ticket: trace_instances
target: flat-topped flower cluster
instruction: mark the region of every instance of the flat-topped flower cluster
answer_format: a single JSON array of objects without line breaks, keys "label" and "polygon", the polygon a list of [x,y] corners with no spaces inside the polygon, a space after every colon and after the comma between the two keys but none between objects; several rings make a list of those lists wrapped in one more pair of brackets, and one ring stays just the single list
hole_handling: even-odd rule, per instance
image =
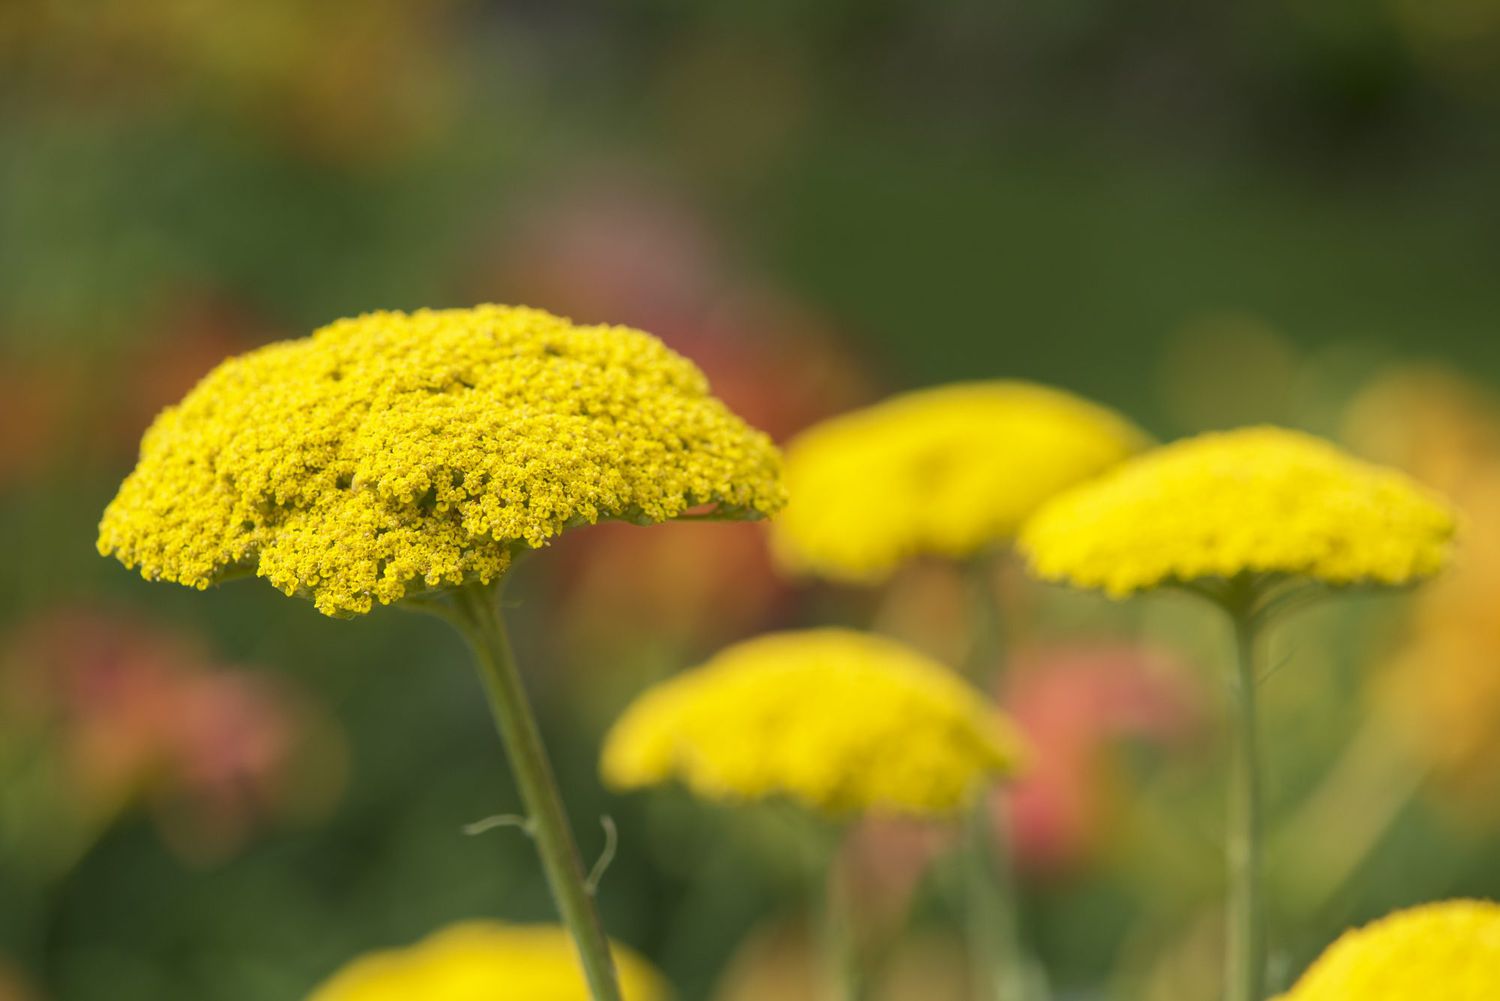
[{"label": "flat-topped flower cluster", "polygon": [[307,595],[325,615],[355,615],[408,594],[501,575],[517,547],[538,547],[571,526],[609,519],[659,523],[706,504],[731,517],[760,517],[782,505],[777,450],[712,396],[699,369],[648,335],[625,327],[578,326],[539,310],[489,305],[468,309],[373,313],[332,323],[308,338],[271,345],[220,364],[179,404],[163,412],[145,436],[138,464],[103,517],[98,546],[148,577],[202,588],[237,572],[255,572],[286,593]]},{"label": "flat-topped flower cluster", "polygon": [[1066,392],[1027,382],[997,380],[956,384],[910,392],[834,418],[808,430],[788,445],[785,476],[792,501],[772,525],[778,556],[790,569],[851,582],[879,582],[915,555],[962,559],[1008,542],[1037,507],[1063,489],[1103,472],[1148,445],[1148,436],[1115,412]]},{"label": "flat-topped flower cluster", "polygon": [[1049,502],[1025,527],[1018,542],[1037,576],[1123,596],[1164,584],[1255,574],[1305,578],[1331,585],[1398,585],[1432,576],[1447,563],[1456,523],[1446,504],[1400,472],[1359,461],[1311,435],[1271,426],[1202,435],[1159,448]]},{"label": "flat-topped flower cluster", "polygon": [[639,697],[618,721],[606,741],[601,768],[608,783],[620,788],[637,788],[677,779],[701,797],[734,802],[785,796],[821,813],[838,816],[868,812],[913,815],[950,815],[970,804],[988,782],[1016,768],[1021,742],[999,715],[964,679],[901,643],[851,630],[830,628],[767,635],[727,648],[702,667],[662,682]]}]

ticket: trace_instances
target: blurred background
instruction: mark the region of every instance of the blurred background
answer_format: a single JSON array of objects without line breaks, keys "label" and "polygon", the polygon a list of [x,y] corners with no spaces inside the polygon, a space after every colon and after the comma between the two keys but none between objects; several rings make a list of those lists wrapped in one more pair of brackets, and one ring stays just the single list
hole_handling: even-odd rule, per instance
[{"label": "blurred background", "polygon": [[[255,582],[200,593],[144,582],[94,553],[95,527],[152,416],[225,356],[367,309],[512,301],[646,328],[698,362],[734,408],[781,440],[814,420],[910,386],[978,376],[1037,378],[1117,406],[1161,438],[1261,420],[1327,434],[1448,492],[1468,518],[1461,567],[1417,596],[1352,601],[1301,618],[1275,638],[1277,673],[1266,693],[1275,957],[1284,980],[1347,925],[1422,899],[1500,893],[1500,336],[1500,0],[1383,0],[1227,5],[961,2],[545,3],[484,0],[3,0],[0,18],[0,993],[2,1001],[286,1001],[358,952],[412,940],[457,917],[550,918],[530,845],[510,831],[465,838],[459,828],[517,800],[463,649],[442,625],[389,610],[338,623]],[[893,632],[957,664],[965,651],[967,603],[950,569],[919,564],[877,593],[779,579],[755,525],[580,530],[519,572],[510,615],[586,856],[599,851],[604,813],[623,833],[600,894],[608,928],[662,966],[684,999],[813,998],[811,940],[791,834],[771,816],[705,808],[676,795],[609,797],[594,775],[599,736],[630,694],[737,638],[786,625],[841,622]],[[1117,606],[1032,585],[1007,566],[1007,704],[1039,750],[1016,806],[1027,934],[1062,998],[1208,1001],[1217,987],[1223,632],[1211,615],[1167,598]],[[880,998],[963,998],[957,874],[943,859],[944,831],[872,822],[846,852],[876,938],[906,931],[879,955]]]}]

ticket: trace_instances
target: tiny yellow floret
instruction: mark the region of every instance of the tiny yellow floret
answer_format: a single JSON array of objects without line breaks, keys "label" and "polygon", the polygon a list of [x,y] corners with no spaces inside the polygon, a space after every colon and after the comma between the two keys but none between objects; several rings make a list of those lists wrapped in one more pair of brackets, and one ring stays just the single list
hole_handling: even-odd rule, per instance
[{"label": "tiny yellow floret", "polygon": [[1146,435],[1114,412],[1062,391],[1023,382],[995,381],[955,384],[898,395],[873,406],[835,417],[806,431],[787,446],[786,477],[791,497],[787,508],[772,526],[777,556],[788,569],[855,583],[881,581],[908,559],[922,554],[961,559],[1012,539],[1024,519],[1049,497],[1118,463],[1147,445]]},{"label": "tiny yellow floret", "polygon": [[1281,1001],[1492,1001],[1500,997],[1500,905],[1486,901],[1457,900],[1425,905],[1394,913],[1360,929],[1350,931],[1328,948]]},{"label": "tiny yellow floret", "polygon": [[1154,450],[1047,503],[1023,529],[1018,544],[1036,576],[1122,596],[1164,584],[1233,578],[1244,573],[1309,579],[1331,585],[1401,585],[1436,574],[1448,562],[1456,519],[1445,503],[1401,473],[1361,461],[1308,434],[1271,427],[1256,427],[1198,436]]},{"label": "tiny yellow floret", "polygon": [[701,667],[656,685],[628,707],[606,738],[600,769],[608,785],[627,790],[678,780],[703,798],[734,802],[785,796],[832,817],[867,812],[942,817],[966,807],[990,779],[1012,772],[1019,757],[1019,740],[1011,726],[960,677],[915,651],[894,641],[841,628],[772,634],[732,646]]},{"label": "tiny yellow floret", "polygon": [[[589,1001],[589,992],[571,939],[563,927],[547,925],[511,925],[487,921],[471,921],[450,926],[409,947],[371,953],[352,961],[309,995],[308,1001],[492,1001],[503,998],[519,1001]],[[670,993],[660,975],[641,957],[617,944],[611,947],[624,1001],[666,1001]]]},{"label": "tiny yellow floret", "polygon": [[277,343],[221,363],[179,404],[164,410],[143,438],[139,462],[103,515],[97,548],[150,578],[203,588],[235,574],[254,572],[286,593],[308,596],[324,614],[347,616],[420,592],[496,577],[517,549],[540,547],[568,528],[609,518],[655,524],[709,504],[718,518],[758,518],[777,511],[783,502],[778,453],[765,435],[748,427],[712,395],[701,371],[648,334],[620,326],[578,326],[540,310],[488,305],[467,309],[379,312],[333,322],[308,338]]}]

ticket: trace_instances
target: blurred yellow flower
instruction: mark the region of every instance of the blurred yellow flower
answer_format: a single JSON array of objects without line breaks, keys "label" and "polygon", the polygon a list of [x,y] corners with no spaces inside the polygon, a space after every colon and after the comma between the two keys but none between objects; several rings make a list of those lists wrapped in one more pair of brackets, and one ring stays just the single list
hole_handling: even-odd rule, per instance
[{"label": "blurred yellow flower", "polygon": [[873,582],[885,578],[906,559],[927,553],[960,559],[1012,538],[1025,517],[1052,495],[1119,462],[1147,444],[1144,434],[1111,411],[1059,390],[1018,382],[997,381],[957,384],[909,393],[826,421],[799,435],[787,448],[786,476],[791,502],[772,527],[777,555],[788,568],[854,582]]},{"label": "blurred yellow flower", "polygon": [[1462,632],[1423,632],[1401,647],[1372,682],[1371,693],[1376,707],[1441,783],[1472,811],[1495,811],[1500,790],[1500,648],[1489,646]]},{"label": "blurred yellow flower", "polygon": [[1009,724],[957,675],[896,641],[842,629],[823,629],[768,635],[730,647],[699,668],[654,686],[630,705],[606,738],[601,769],[607,783],[617,788],[636,788],[678,779],[704,798],[739,802],[784,795],[833,817],[861,812],[944,816],[967,806],[990,779],[1015,769],[1020,743]]},{"label": "blurred yellow flower", "polygon": [[1282,1001],[1415,1001],[1420,998],[1447,1001],[1493,1001],[1500,996],[1500,905],[1479,901],[1457,900],[1425,905],[1395,913],[1362,928],[1347,933],[1325,951]]},{"label": "blurred yellow flower", "polygon": [[1024,527],[1019,544],[1037,576],[1122,596],[1168,583],[1231,578],[1243,573],[1311,579],[1332,585],[1365,584],[1399,585],[1435,574],[1448,562],[1455,517],[1441,500],[1402,474],[1354,459],[1326,442],[1303,433],[1271,427],[1256,427],[1200,436],[1162,447],[1051,501]]},{"label": "blurred yellow flower", "polygon": [[488,305],[467,309],[375,313],[334,322],[308,338],[274,344],[220,364],[179,404],[164,411],[144,436],[139,463],[104,514],[97,547],[146,576],[203,588],[234,573],[253,571],[285,592],[308,596],[325,615],[357,615],[415,592],[497,577],[519,547],[539,547],[567,528],[610,518],[647,524],[677,518],[696,506],[713,505],[716,518],[757,518],[778,510],[783,499],[776,448],[713,397],[701,372],[649,335],[625,327],[579,326],[539,310]]},{"label": "blurred yellow flower", "polygon": [[[563,927],[548,925],[511,925],[486,921],[471,921],[450,926],[409,947],[369,953],[349,963],[311,994],[307,1001],[492,1001],[501,997],[518,1001],[588,1001],[589,994],[573,944]],[[629,950],[615,944],[611,948],[617,969],[623,1001],[665,1001],[671,994],[663,979],[645,960]]]}]

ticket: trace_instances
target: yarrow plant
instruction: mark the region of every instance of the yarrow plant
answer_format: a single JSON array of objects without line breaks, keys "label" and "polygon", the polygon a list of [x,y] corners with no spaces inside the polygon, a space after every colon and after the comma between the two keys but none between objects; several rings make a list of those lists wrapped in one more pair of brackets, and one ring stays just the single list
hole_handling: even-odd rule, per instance
[{"label": "yarrow plant", "polygon": [[1402,474],[1359,461],[1310,435],[1269,426],[1203,435],[1158,449],[1046,504],[1022,531],[1018,544],[1037,576],[1120,597],[1161,588],[1186,589],[1224,610],[1233,625],[1237,655],[1230,686],[1234,705],[1235,754],[1231,783],[1229,944],[1226,1001],[1262,1001],[1265,993],[1265,940],[1260,893],[1260,810],[1256,693],[1261,635],[1269,623],[1307,601],[1353,587],[1394,587],[1414,583],[1439,571],[1448,562],[1455,521],[1446,504]]},{"label": "yarrow plant", "polygon": [[1281,1001],[1409,1001],[1420,998],[1440,998],[1444,1001],[1489,1001],[1500,996],[1500,905],[1488,901],[1452,900],[1402,910],[1357,930],[1350,931],[1329,947]]},{"label": "yarrow plant", "polygon": [[439,615],[457,627],[474,648],[552,892],[575,939],[595,998],[618,1001],[606,944],[497,606],[497,594],[514,559],[572,528],[606,519],[651,524],[679,518],[757,519],[783,505],[778,453],[765,435],[748,427],[711,395],[701,372],[646,333],[616,326],[580,326],[538,310],[485,304],[471,309],[380,312],[334,322],[305,339],[274,344],[223,363],[146,431],[137,465],[103,515],[97,547],[148,578],[203,588],[240,576],[259,575],[287,594],[308,597],[323,614],[351,618],[392,602]]},{"label": "yarrow plant", "polygon": [[[489,921],[470,921],[449,926],[408,947],[374,952],[355,959],[314,990],[306,1001],[489,1001],[501,997],[540,1001],[588,1001],[589,991],[575,958],[567,930],[554,925],[513,925]],[[666,1001],[671,996],[660,974],[635,953],[612,942],[611,953],[618,972],[622,1001]]]},{"label": "yarrow plant", "polygon": [[1116,413],[1060,390],[1024,382],[994,381],[955,384],[903,394],[815,425],[787,445],[786,478],[792,500],[773,526],[773,540],[782,563],[794,570],[854,583],[878,583],[915,555],[933,555],[964,560],[1009,541],[1036,507],[1061,490],[1103,471],[1146,446],[1145,435]]},{"label": "yarrow plant", "polygon": [[[831,628],[768,635],[732,646],[699,668],[661,683],[635,699],[609,732],[600,767],[607,783],[624,790],[678,781],[703,799],[732,803],[787,799],[839,826],[866,814],[952,819],[976,804],[993,781],[1014,772],[1022,753],[1017,733],[963,680],[938,663],[895,641],[844,629]],[[831,944],[837,953],[846,996],[854,1001],[866,987],[836,878],[830,878],[827,905]]]},{"label": "yarrow plant", "polygon": [[[968,570],[975,594],[974,633],[969,657],[973,671],[986,681],[1001,661],[1000,607],[994,584],[995,565],[1027,517],[1056,493],[1099,474],[1147,446],[1147,436],[1119,414],[1065,391],[1023,381],[995,380],[945,385],[901,394],[871,406],[829,419],[797,436],[787,447],[786,475],[792,499],[772,526],[773,549],[786,569],[854,584],[879,584],[916,557],[938,557]],[[968,883],[974,975],[1002,997],[1026,998],[1041,973],[1024,953],[1017,921],[1006,814],[1003,801],[998,812],[983,806],[971,817],[968,855],[975,871]]]}]

